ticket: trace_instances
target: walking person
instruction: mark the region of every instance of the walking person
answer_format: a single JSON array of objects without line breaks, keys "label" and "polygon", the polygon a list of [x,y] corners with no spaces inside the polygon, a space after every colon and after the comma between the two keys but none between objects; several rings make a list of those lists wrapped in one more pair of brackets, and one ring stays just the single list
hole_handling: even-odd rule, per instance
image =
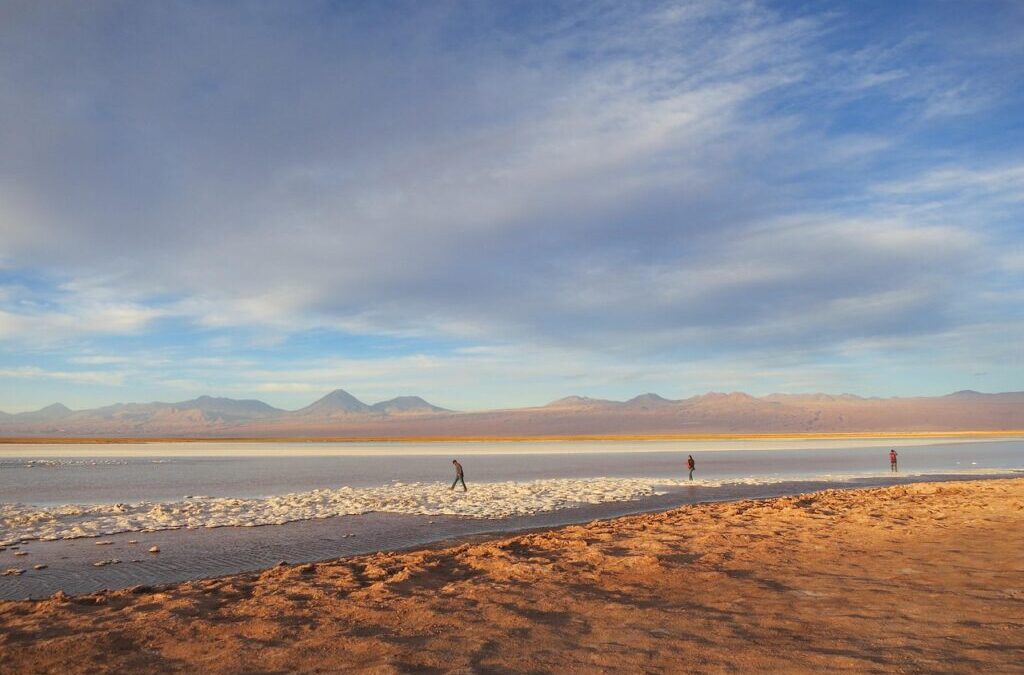
[{"label": "walking person", "polygon": [[462,483],[463,491],[466,492],[467,490],[466,484],[464,478],[464,473],[462,465],[458,461],[453,459],[452,462],[455,468],[456,476],[449,490],[454,490],[456,484],[460,482]]},{"label": "walking person", "polygon": [[898,453],[893,449],[891,449],[889,454],[890,462],[891,472],[895,472],[898,471],[897,465],[897,461]]},{"label": "walking person", "polygon": [[687,465],[689,472],[689,480],[692,481],[693,479],[693,473],[695,469],[695,459],[690,454],[687,461]]}]

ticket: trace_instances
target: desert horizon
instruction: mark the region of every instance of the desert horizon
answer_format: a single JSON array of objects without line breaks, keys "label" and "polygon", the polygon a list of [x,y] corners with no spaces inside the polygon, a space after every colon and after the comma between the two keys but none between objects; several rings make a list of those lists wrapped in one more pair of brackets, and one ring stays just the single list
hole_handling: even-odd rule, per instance
[{"label": "desert horizon", "polygon": [[987,393],[960,391],[937,397],[864,398],[848,394],[772,394],[756,397],[743,393],[707,393],[673,401],[648,392],[623,401],[570,396],[536,407],[463,412],[438,407],[417,396],[403,396],[368,405],[340,388],[304,407],[289,411],[252,399],[241,400],[206,396],[178,403],[131,403],[74,411],[55,403],[37,411],[0,416],[0,438],[191,438],[383,440],[495,440],[576,438],[582,440],[648,438],[688,438],[702,435],[876,433],[897,435],[930,432],[1010,432],[1024,428],[1024,392]]}]

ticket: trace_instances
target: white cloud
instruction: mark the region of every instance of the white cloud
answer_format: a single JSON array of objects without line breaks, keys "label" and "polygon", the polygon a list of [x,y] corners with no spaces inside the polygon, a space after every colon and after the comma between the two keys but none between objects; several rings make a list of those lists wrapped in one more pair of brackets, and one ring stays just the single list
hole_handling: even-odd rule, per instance
[{"label": "white cloud", "polygon": [[57,305],[31,305],[12,303],[19,311],[12,311],[0,308],[0,340],[22,343],[46,344],[91,334],[123,335],[142,332],[155,320],[168,314],[165,310],[139,303],[127,302],[97,301],[74,294],[57,296]]},{"label": "white cloud", "polygon": [[[373,394],[404,384],[436,388],[443,377],[469,389],[474,368],[497,382],[527,374],[556,384],[686,377],[686,368],[664,368],[665,359],[753,364],[767,350],[773,358],[840,353],[851,340],[882,343],[944,333],[1017,308],[1012,275],[1021,268],[992,223],[1010,217],[1023,198],[1024,168],[976,153],[968,166],[952,154],[914,145],[939,119],[965,114],[965,96],[988,106],[999,89],[982,70],[965,89],[963,71],[944,57],[921,62],[921,49],[947,46],[942,34],[856,39],[856,50],[835,46],[850,17],[830,12],[801,16],[761,3],[705,2],[627,6],[592,4],[509,25],[500,4],[477,6],[470,30],[453,30],[452,12],[421,4],[399,14],[377,4],[352,8],[344,20],[298,8],[264,8],[242,15],[218,6],[130,5],[113,12],[28,5],[0,33],[15,49],[0,53],[0,109],[13,111],[0,130],[0,261],[37,279],[63,281],[55,288],[5,288],[0,294],[0,340],[18,347],[152,332],[166,318],[191,331],[184,341],[215,353],[274,346],[285,363],[301,363],[287,339],[317,328],[381,337],[458,338],[474,343],[455,354],[343,361],[276,370],[218,355],[186,361],[180,352],[151,358],[83,354],[77,362],[155,373],[177,389],[220,386],[229,375],[250,390],[298,394],[353,381]],[[133,27],[128,43],[95,39],[122,22]]]},{"label": "white cloud", "polygon": [[974,168],[963,166],[947,166],[933,169],[920,176],[881,185],[877,188],[883,192],[902,195],[925,195],[933,197],[937,194],[958,197],[969,197],[1020,203],[1024,198],[1024,164],[1011,164],[1011,165]]},{"label": "white cloud", "polygon": [[12,368],[0,369],[0,378],[7,378],[37,380],[56,380],[82,384],[115,386],[123,384],[125,374],[115,371],[56,371],[33,367],[18,367]]}]

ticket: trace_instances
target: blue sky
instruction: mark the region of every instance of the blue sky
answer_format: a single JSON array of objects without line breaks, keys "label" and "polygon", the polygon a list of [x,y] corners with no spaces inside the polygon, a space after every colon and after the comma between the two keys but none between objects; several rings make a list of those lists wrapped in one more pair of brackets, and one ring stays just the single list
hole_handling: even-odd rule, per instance
[{"label": "blue sky", "polygon": [[6,2],[0,14],[0,411],[31,410],[58,400],[77,408],[123,401],[180,400],[204,394],[259,398],[283,407],[298,407],[339,386],[370,402],[412,392],[448,408],[471,409],[538,404],[569,394],[625,398],[648,390],[677,398],[710,390],[847,392],[885,396],[1024,389],[1024,4],[1017,2],[697,2],[192,3]]}]

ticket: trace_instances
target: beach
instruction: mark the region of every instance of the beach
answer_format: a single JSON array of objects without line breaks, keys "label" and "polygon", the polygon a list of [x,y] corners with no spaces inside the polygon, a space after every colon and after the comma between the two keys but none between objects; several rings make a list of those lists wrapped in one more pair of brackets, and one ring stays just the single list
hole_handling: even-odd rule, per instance
[{"label": "beach", "polygon": [[0,604],[0,670],[7,672],[124,672],[181,670],[187,672],[682,672],[847,670],[853,672],[1024,672],[1024,479],[909,484],[860,490],[828,490],[807,495],[692,506],[510,536],[485,537],[409,551],[366,555],[171,585]]}]

